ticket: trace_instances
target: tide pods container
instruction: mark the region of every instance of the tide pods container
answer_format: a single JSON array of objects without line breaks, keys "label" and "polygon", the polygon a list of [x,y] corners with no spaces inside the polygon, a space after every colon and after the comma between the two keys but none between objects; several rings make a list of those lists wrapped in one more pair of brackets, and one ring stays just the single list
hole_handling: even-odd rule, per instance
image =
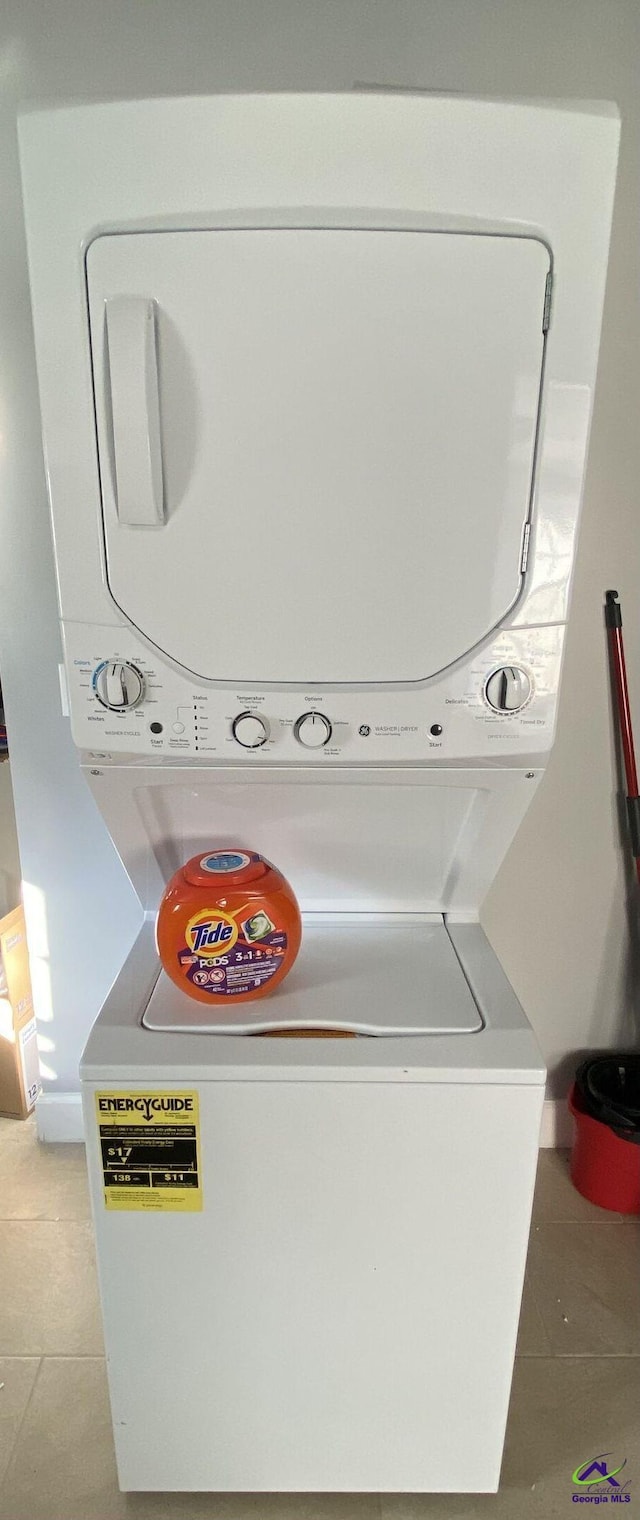
[{"label": "tide pods container", "polygon": [[294,893],[283,875],[262,855],[234,848],[193,857],[172,876],[162,900],[157,921],[157,948],[167,975],[188,995],[205,1003],[224,1004],[230,999],[245,1001],[263,996],[281,982],[295,961],[301,941],[301,915]]}]

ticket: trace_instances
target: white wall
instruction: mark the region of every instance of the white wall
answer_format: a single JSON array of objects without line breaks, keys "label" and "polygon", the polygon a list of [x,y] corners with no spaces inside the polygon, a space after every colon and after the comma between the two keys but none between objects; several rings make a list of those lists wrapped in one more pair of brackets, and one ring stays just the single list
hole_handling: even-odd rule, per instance
[{"label": "white wall", "polygon": [[0,761],[0,917],[12,910],[19,901],[21,874],[9,760]]},{"label": "white wall", "polygon": [[[640,6],[628,0],[350,0],[95,0],[5,0],[0,17],[0,660],[11,744],[16,808],[48,1088],[61,1091],[77,1086],[77,1062],[86,1032],[136,930],[138,909],[77,766],[67,724],[60,716],[56,663],[59,656],[53,566],[41,449],[15,139],[16,102],[252,88],[340,88],[361,81],[504,95],[614,98],[623,110],[623,145],[599,388],[557,747],[546,779],[485,907],[484,922],[536,1029],[560,1092],[578,1048],[630,1037],[632,996],[639,960],[630,943],[638,905],[627,909],[615,797],[601,604],[603,588],[615,584],[623,596],[635,709],[640,723],[638,482],[640,478],[638,201]],[[63,983],[55,948],[72,940],[75,961],[73,983]]]}]

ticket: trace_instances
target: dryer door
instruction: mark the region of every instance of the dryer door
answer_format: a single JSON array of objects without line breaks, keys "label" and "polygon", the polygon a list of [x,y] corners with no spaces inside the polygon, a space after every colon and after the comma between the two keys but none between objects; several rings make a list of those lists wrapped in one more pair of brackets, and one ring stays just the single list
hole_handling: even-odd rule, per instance
[{"label": "dryer door", "polygon": [[180,667],[210,681],[312,685],[420,682],[460,658],[506,617],[520,595],[522,532],[530,510],[544,337],[542,320],[549,251],[533,238],[440,233],[287,228],[104,235],[87,252],[87,270],[107,576],[112,597],[130,623]]}]

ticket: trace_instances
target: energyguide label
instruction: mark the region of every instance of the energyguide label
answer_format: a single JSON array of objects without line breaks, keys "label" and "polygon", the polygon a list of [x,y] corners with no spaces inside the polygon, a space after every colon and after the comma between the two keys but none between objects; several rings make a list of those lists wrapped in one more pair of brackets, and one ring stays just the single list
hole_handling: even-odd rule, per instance
[{"label": "energyguide label", "polygon": [[96,1092],[96,1112],[101,1155],[105,1207],[109,1210],[132,1210],[192,1212],[202,1210],[198,1093],[193,1091],[109,1091]]}]

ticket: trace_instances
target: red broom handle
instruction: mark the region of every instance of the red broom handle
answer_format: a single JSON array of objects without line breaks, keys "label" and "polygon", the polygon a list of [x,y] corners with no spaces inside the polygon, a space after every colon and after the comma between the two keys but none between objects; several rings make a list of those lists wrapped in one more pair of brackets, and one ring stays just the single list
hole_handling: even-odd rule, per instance
[{"label": "red broom handle", "polygon": [[632,722],[629,699],[622,629],[622,616],[617,591],[606,591],[605,620],[613,671],[617,712],[625,771],[627,795],[627,808],[632,850],[636,863],[637,876],[640,882],[640,801]]}]

